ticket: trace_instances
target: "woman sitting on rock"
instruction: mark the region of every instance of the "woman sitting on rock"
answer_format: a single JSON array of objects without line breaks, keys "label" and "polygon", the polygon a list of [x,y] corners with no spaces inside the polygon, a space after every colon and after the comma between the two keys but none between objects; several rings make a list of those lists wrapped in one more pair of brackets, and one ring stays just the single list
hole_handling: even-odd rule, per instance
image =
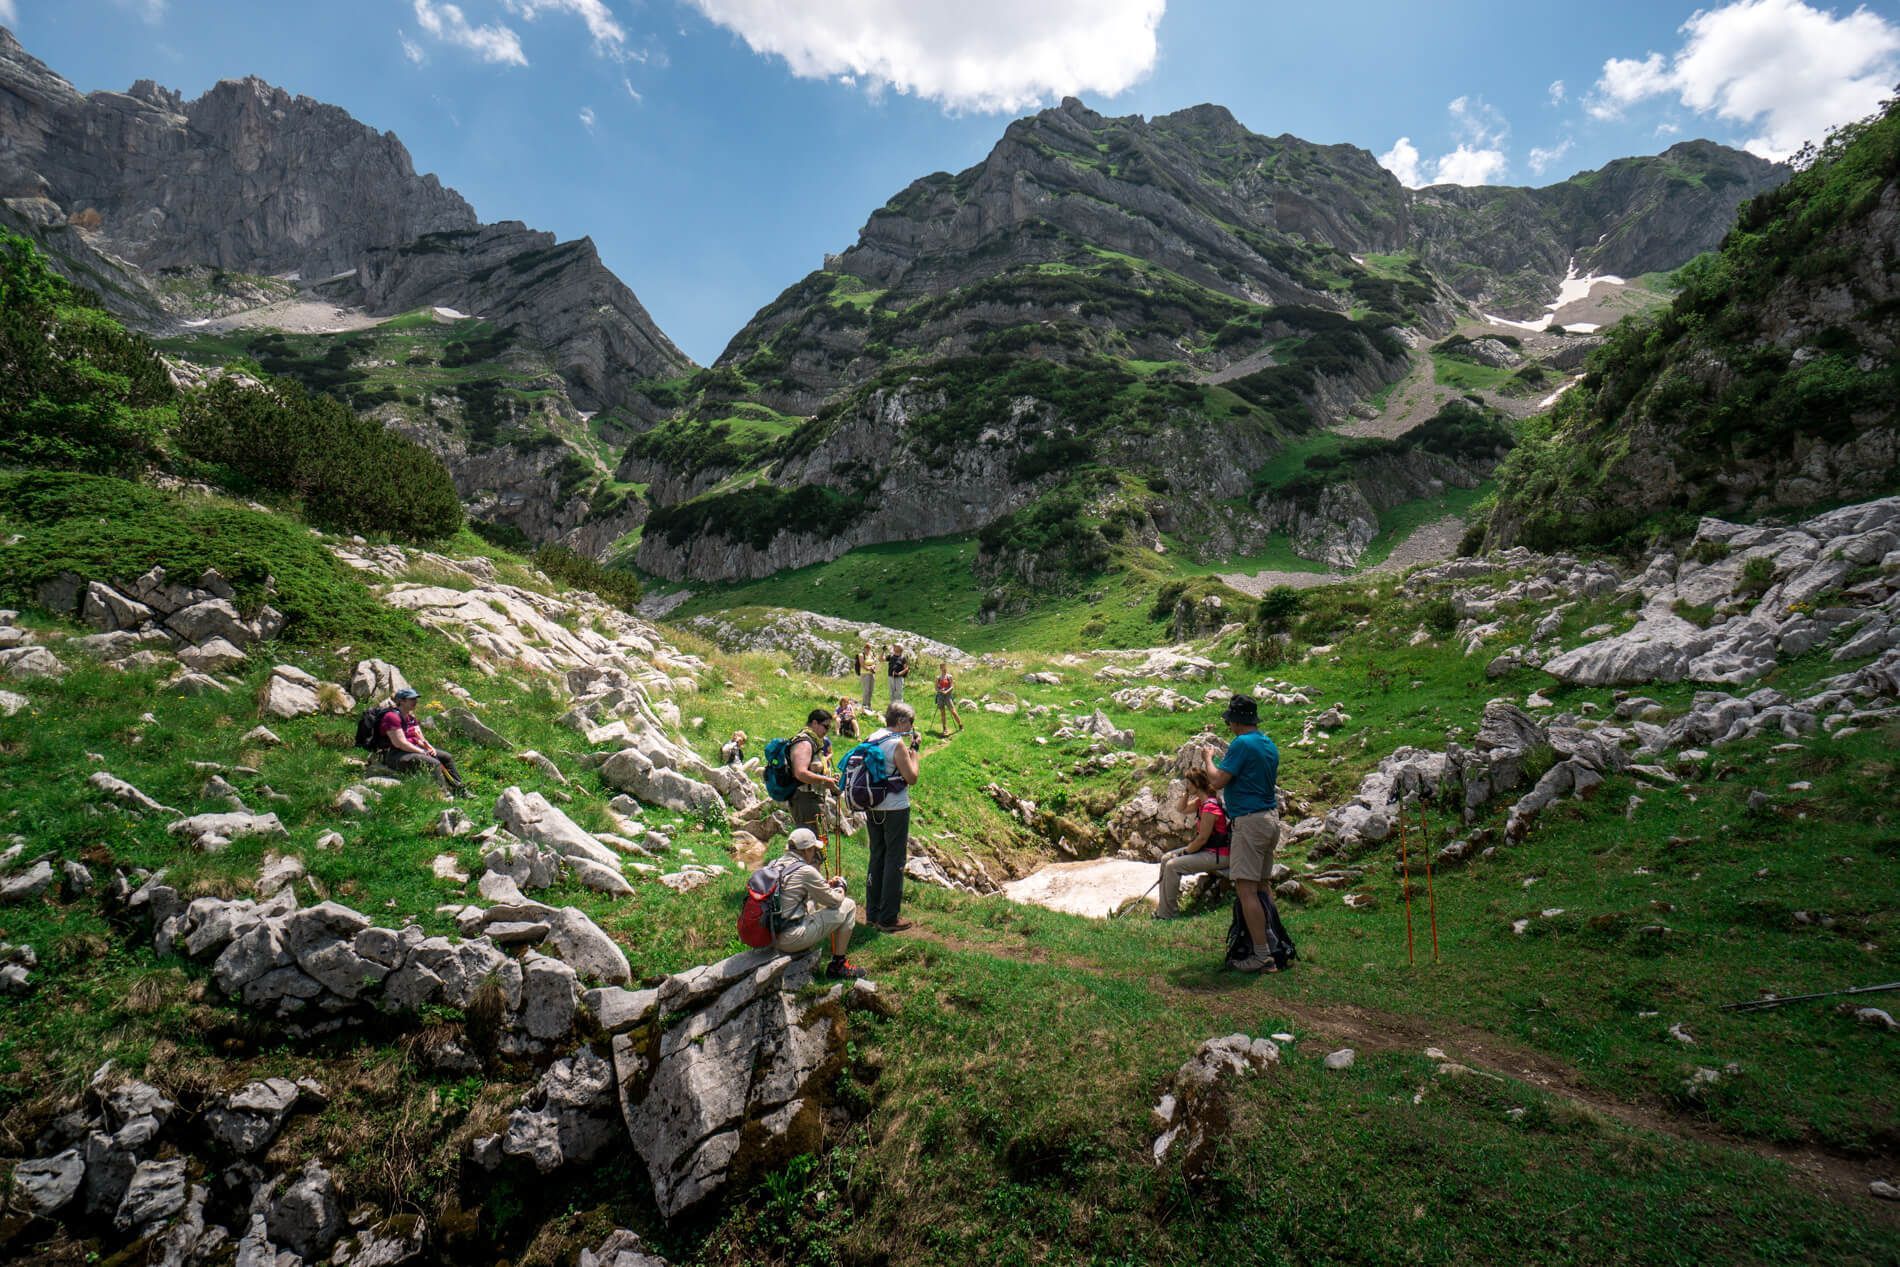
[{"label": "woman sitting on rock", "polygon": [[1182,879],[1186,875],[1216,872],[1224,876],[1227,872],[1231,838],[1231,825],[1222,802],[1204,771],[1196,769],[1183,776],[1184,787],[1179,809],[1196,816],[1196,836],[1184,849],[1167,853],[1161,865],[1160,896],[1155,919],[1176,918]]},{"label": "woman sitting on rock", "polygon": [[394,711],[384,712],[380,725],[386,746],[381,751],[382,764],[397,774],[406,774],[421,770],[431,773],[451,797],[466,795],[468,791],[450,754],[431,745],[423,736],[415,715],[420,696],[413,688],[403,687],[393,694]]}]

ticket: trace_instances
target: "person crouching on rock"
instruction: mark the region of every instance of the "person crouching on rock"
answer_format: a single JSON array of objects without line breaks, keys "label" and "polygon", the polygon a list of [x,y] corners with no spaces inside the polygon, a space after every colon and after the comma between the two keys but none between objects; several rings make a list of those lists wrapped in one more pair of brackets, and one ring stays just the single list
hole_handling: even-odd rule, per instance
[{"label": "person crouching on rock", "polygon": [[450,753],[432,746],[423,736],[415,715],[420,695],[413,689],[405,687],[394,692],[395,711],[384,714],[381,727],[387,746],[381,752],[382,763],[400,776],[426,769],[452,798],[469,792]]},{"label": "person crouching on rock", "polygon": [[844,894],[846,882],[841,876],[824,877],[819,868],[824,860],[824,844],[811,830],[799,827],[790,834],[787,850],[802,862],[780,881],[778,907],[783,925],[773,939],[774,949],[791,955],[808,950],[829,938],[831,957],[822,975],[837,980],[861,978],[867,974],[847,961],[846,950],[856,922],[857,904]]},{"label": "person crouching on rock", "polygon": [[1184,849],[1167,853],[1162,863],[1159,889],[1160,895],[1155,919],[1176,918],[1182,879],[1186,875],[1216,872],[1223,876],[1228,873],[1231,836],[1231,825],[1221,799],[1214,791],[1205,769],[1196,769],[1183,776],[1184,788],[1179,809],[1196,817],[1197,829],[1195,837]]}]

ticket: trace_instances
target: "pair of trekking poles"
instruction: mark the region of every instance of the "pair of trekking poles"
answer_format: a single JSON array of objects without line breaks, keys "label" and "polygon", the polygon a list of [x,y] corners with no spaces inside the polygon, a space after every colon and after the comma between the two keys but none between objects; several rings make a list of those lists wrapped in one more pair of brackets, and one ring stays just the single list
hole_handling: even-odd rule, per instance
[{"label": "pair of trekking poles", "polygon": [[[1408,817],[1405,799],[1401,795],[1399,802],[1399,834],[1401,850],[1402,885],[1405,905],[1408,964],[1416,964],[1409,864]],[[1421,840],[1426,874],[1433,963],[1439,962],[1439,951],[1435,899],[1432,872],[1429,829],[1422,798],[1415,803],[1418,816],[1417,832]]]}]

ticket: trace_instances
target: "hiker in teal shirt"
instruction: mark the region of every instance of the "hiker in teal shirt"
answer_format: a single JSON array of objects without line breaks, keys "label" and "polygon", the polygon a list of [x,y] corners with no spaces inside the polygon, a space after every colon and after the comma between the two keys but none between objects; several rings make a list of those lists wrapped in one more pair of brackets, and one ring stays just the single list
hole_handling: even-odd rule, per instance
[{"label": "hiker in teal shirt", "polygon": [[1234,736],[1217,767],[1213,747],[1205,751],[1205,771],[1213,788],[1224,793],[1224,803],[1233,826],[1229,867],[1255,953],[1233,966],[1243,971],[1274,971],[1273,961],[1265,951],[1268,941],[1264,915],[1257,894],[1271,873],[1279,831],[1276,790],[1279,757],[1275,744],[1259,731],[1257,704],[1250,696],[1235,696],[1230,700],[1223,717]]}]

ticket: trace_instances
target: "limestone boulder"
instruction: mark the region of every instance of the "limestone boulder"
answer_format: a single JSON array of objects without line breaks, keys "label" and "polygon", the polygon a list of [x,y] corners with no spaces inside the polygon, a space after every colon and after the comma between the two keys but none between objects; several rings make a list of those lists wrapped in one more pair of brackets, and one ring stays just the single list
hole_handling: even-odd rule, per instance
[{"label": "limestone boulder", "polygon": [[497,822],[518,838],[543,846],[567,858],[588,860],[618,873],[618,858],[612,849],[587,832],[538,792],[524,793],[519,787],[510,787],[496,800],[495,815]]},{"label": "limestone boulder", "polygon": [[838,990],[816,1000],[802,1000],[797,991],[811,979],[817,951],[796,957],[750,952],[670,978],[659,988],[662,1011],[690,1013],[664,1031],[640,1030],[615,1036],[613,1054],[623,1116],[635,1149],[644,1163],[662,1214],[670,1218],[704,1201],[727,1185],[816,1147],[820,1141],[822,1096],[842,1063],[845,1023]]},{"label": "limestone boulder", "polygon": [[398,668],[380,659],[370,658],[357,661],[348,684],[349,694],[360,703],[374,703],[391,699],[398,689],[410,689],[410,684]]},{"label": "limestone boulder", "polygon": [[265,685],[260,703],[261,711],[265,716],[283,719],[288,719],[315,714],[322,709],[319,693],[320,683],[309,674],[292,666],[277,665]]},{"label": "limestone boulder", "polygon": [[695,813],[722,803],[721,795],[710,785],[692,778],[676,770],[657,765],[638,747],[628,747],[614,754],[600,768],[602,779],[610,786],[633,796],[642,802],[682,813]]},{"label": "limestone boulder", "polygon": [[100,582],[94,581],[87,584],[81,603],[80,614],[84,622],[103,633],[137,629],[155,617],[151,608]]}]

